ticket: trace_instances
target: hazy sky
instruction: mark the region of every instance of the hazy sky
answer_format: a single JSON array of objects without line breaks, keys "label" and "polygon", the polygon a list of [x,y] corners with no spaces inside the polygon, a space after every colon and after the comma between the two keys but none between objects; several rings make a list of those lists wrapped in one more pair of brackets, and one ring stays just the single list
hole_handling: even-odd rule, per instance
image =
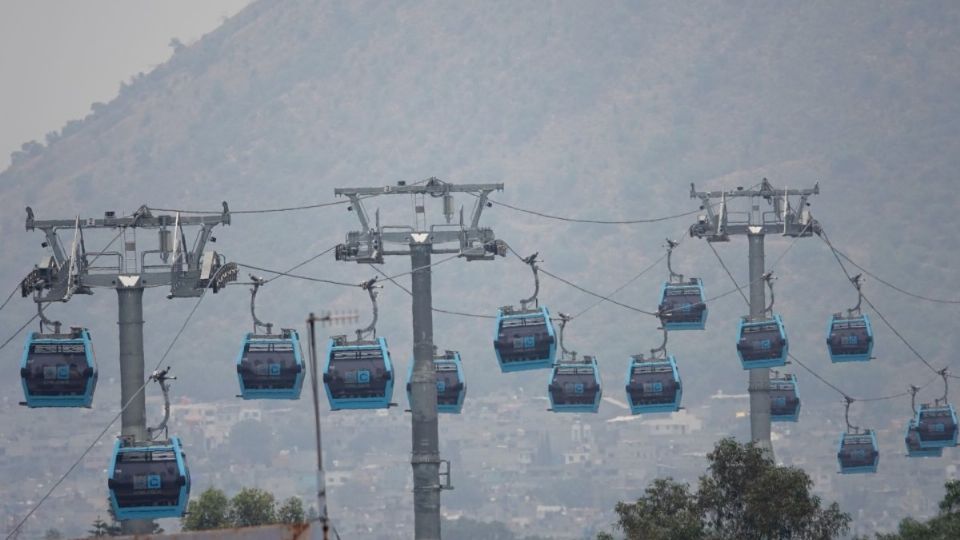
[{"label": "hazy sky", "polygon": [[243,0],[0,0],[0,150],[0,171],[8,166],[10,153],[19,149],[22,143],[34,139],[42,142],[46,133],[62,128],[68,120],[81,118],[87,114],[91,103],[109,101],[117,95],[120,82],[141,71],[146,72],[169,58],[172,52],[169,43],[173,36],[188,44],[217,27],[225,17],[232,16],[251,1]]}]

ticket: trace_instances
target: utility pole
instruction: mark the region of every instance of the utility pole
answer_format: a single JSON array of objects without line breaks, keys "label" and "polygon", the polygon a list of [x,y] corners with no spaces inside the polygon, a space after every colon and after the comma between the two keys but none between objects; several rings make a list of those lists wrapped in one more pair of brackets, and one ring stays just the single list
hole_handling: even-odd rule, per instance
[{"label": "utility pole", "polygon": [[[691,183],[690,197],[701,199],[701,208],[705,213],[698,216],[698,222],[690,227],[690,236],[705,239],[709,242],[727,242],[731,235],[746,235],[748,240],[749,284],[749,316],[751,320],[763,319],[766,310],[764,288],[765,261],[764,254],[764,239],[766,234],[779,234],[790,237],[809,237],[820,228],[810,214],[807,201],[810,195],[819,194],[819,183],[811,189],[775,189],[765,177],[758,190],[739,187],[728,191],[698,192]],[[751,440],[772,457],[769,381],[770,368],[749,369],[748,390],[750,397]],[[749,198],[750,206],[747,211],[732,212],[727,208],[731,199]],[[761,211],[761,199],[765,200],[772,209]],[[796,207],[791,206],[790,197],[800,197]]]},{"label": "utility pole", "polygon": [[[33,294],[37,303],[66,302],[75,294],[92,294],[93,287],[116,289],[118,299],[119,357],[121,377],[121,437],[132,444],[150,441],[146,421],[144,382],[145,378],[143,330],[143,293],[145,287],[170,286],[168,298],[200,297],[208,287],[216,292],[228,282],[236,279],[237,267],[213,251],[203,251],[207,241],[215,241],[211,232],[217,224],[230,225],[229,207],[224,201],[222,214],[185,217],[153,214],[148,207],[142,206],[130,216],[119,217],[113,212],[106,212],[103,218],[36,221],[32,208],[27,208],[26,231],[40,230],[46,235],[42,246],[51,248],[52,255],[44,258],[20,284],[23,297]],[[92,229],[113,229],[122,241],[121,249],[114,251],[89,252],[85,249],[83,233]],[[138,229],[158,229],[158,249],[138,251],[136,235]],[[120,522],[124,534],[151,533],[153,528],[151,520],[127,520]],[[69,253],[63,250],[58,233],[61,229],[74,230],[74,239]],[[201,226],[192,249],[187,247],[183,230],[184,226]]]},{"label": "utility pole", "polygon": [[[457,254],[469,260],[492,260],[496,254],[505,255],[505,246],[495,240],[493,230],[479,227],[479,220],[490,192],[503,190],[503,184],[450,184],[431,177],[422,183],[407,186],[404,182],[380,188],[337,188],[334,194],[349,197],[351,204],[347,209],[355,211],[360,222],[361,230],[348,233],[346,243],[337,246],[335,254],[337,260],[374,264],[382,264],[386,255],[410,255],[412,270],[412,307],[414,362],[411,383],[412,443],[411,461],[414,484],[415,540],[437,540],[441,538],[440,495],[441,489],[450,489],[449,463],[441,460],[439,454],[436,381],[433,365],[434,352],[432,311],[431,254]],[[415,226],[381,226],[378,211],[372,225],[363,206],[363,200],[377,195],[410,195],[414,200]],[[478,199],[467,224],[460,209],[459,224],[452,223],[455,214],[453,193],[470,193]],[[427,196],[442,199],[446,224],[428,226],[425,205]],[[403,245],[401,249],[387,249],[386,244]],[[457,244],[445,249],[442,244]],[[446,476],[446,482],[441,485],[441,476]],[[440,471],[443,463],[447,465],[446,471]]]}]

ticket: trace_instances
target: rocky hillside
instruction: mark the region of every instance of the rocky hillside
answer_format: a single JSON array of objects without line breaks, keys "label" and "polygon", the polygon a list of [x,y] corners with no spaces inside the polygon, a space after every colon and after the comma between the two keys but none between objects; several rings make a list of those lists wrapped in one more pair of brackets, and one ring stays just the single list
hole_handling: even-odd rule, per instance
[{"label": "rocky hillside", "polygon": [[[333,200],[333,188],[419,180],[431,176],[458,182],[505,182],[504,202],[566,216],[610,219],[668,215],[697,209],[688,196],[690,182],[710,188],[750,185],[767,175],[775,184],[799,187],[822,183],[811,209],[839,246],[883,277],[933,296],[960,297],[952,285],[960,258],[949,222],[960,203],[955,176],[960,164],[960,5],[953,2],[655,3],[621,2],[337,2],[295,0],[255,3],[150,73],[137,75],[111,103],[92,103],[90,116],[69,122],[46,144],[29,144],[0,175],[0,241],[5,257],[0,282],[12,287],[41,255],[40,235],[23,233],[23,206],[32,205],[39,219],[132,210],[142,204],[163,208],[214,209],[225,199],[237,210]],[[865,370],[829,366],[821,345],[826,316],[855,301],[821,241],[801,240],[778,267],[778,305],[790,327],[796,353],[858,395],[901,391],[907,380],[926,381],[924,367],[885,328],[878,328],[878,360]],[[599,291],[611,291],[661,255],[662,238],[682,236],[693,218],[636,226],[575,225],[541,219],[494,206],[483,220],[520,252],[541,251],[546,268]],[[216,248],[233,260],[284,269],[334,244],[357,225],[353,215],[335,207],[298,213],[237,215],[232,226],[218,232]],[[248,322],[245,293],[238,287],[206,300],[180,345],[181,391],[198,399],[224,399],[235,392],[230,363]],[[747,386],[732,348],[735,321],[745,308],[735,294],[712,306],[710,330],[670,342],[685,370],[690,407],[720,388],[731,394]],[[531,285],[525,269],[514,260],[482,263],[451,262],[435,270],[437,306],[487,314],[525,294]],[[617,396],[626,355],[657,343],[656,321],[607,305],[573,324],[568,337],[579,351],[600,353],[611,394]],[[936,364],[951,361],[960,342],[952,327],[955,308],[912,301],[870,280],[866,289],[893,322]],[[513,384],[541,385],[541,376],[507,378],[497,374],[489,348],[490,321],[437,316],[438,346],[462,350],[478,393]],[[263,315],[284,326],[299,324],[312,309],[367,307],[359,292],[280,279],[261,294]],[[84,323],[94,330],[105,379],[116,374],[115,302],[108,290],[77,299],[57,312],[65,322]],[[148,361],[156,360],[190,308],[189,302],[168,301],[157,292],[147,301]],[[730,289],[728,279],[702,241],[686,240],[675,259],[684,273],[703,275],[711,294]],[[408,299],[402,291],[386,288],[381,333],[389,336],[403,369],[409,352]],[[541,298],[555,310],[578,312],[592,299],[546,278]],[[356,281],[374,275],[369,269],[336,263],[331,255],[301,270],[311,275]],[[652,309],[665,267],[619,293],[623,301]],[[746,282],[745,244],[737,241],[718,248],[741,282]],[[391,223],[412,223],[410,202],[398,199],[374,203]],[[0,321],[12,332],[33,308],[21,300],[3,311]],[[863,410],[868,421],[887,422],[888,415],[908,412],[906,403],[895,402]],[[833,392],[811,380],[804,385],[809,399],[836,400]],[[771,260],[791,243],[773,237],[767,242]],[[390,272],[404,272],[410,263],[400,260],[387,265]],[[17,381],[8,377],[0,388],[16,396]],[[102,384],[104,404],[114,404],[111,385]]]}]

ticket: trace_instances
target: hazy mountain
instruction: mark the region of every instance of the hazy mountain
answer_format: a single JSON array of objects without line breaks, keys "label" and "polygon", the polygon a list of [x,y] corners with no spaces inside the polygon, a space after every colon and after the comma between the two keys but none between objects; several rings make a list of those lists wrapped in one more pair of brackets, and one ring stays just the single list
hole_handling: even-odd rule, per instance
[{"label": "hazy mountain", "polygon": [[[822,186],[811,208],[840,247],[867,267],[912,290],[951,299],[959,257],[949,223],[960,202],[955,174],[960,164],[960,6],[952,2],[878,4],[873,2],[740,3],[434,2],[256,2],[150,73],[136,75],[112,103],[92,105],[89,117],[69,122],[45,145],[28,145],[0,175],[3,281],[11,288],[42,254],[40,235],[23,233],[23,206],[32,205],[39,219],[135,210],[141,203],[160,208],[217,209],[222,199],[238,210],[333,201],[333,188],[420,180],[433,175],[453,182],[505,182],[497,200],[562,216],[609,219],[671,215],[697,209],[688,188],[750,186],[766,176],[781,187]],[[828,316],[856,301],[822,241],[800,240],[777,268],[777,309],[785,315],[796,355],[855,395],[893,394],[931,374],[878,322],[877,360],[868,366],[829,366],[821,336]],[[663,237],[684,235],[694,216],[656,224],[627,226],[577,225],[539,219],[494,206],[483,220],[521,253],[540,252],[548,269],[602,293],[614,289],[662,254]],[[342,206],[296,213],[237,215],[214,247],[232,260],[284,269],[334,244],[359,224]],[[208,298],[175,350],[180,393],[198,400],[226,399],[236,392],[231,362],[249,321],[246,293],[238,287]],[[690,408],[721,388],[728,393],[744,392],[747,382],[733,351],[735,320],[746,309],[735,293],[712,305],[708,331],[671,336],[671,347],[682,366]],[[514,259],[489,263],[450,262],[434,269],[436,306],[487,314],[529,293],[530,273]],[[580,352],[599,353],[610,395],[619,398],[626,355],[657,345],[656,320],[607,304],[571,324],[567,340]],[[870,280],[865,289],[894,324],[936,365],[952,361],[960,341],[953,330],[956,308],[913,301]],[[490,350],[491,321],[436,315],[437,345],[462,350],[475,393],[515,385],[539,390],[546,375],[500,376]],[[369,307],[360,291],[280,279],[262,291],[261,316],[283,326],[300,325],[310,310]],[[92,327],[103,374],[97,406],[114,407],[119,389],[105,381],[116,374],[115,301],[107,290],[50,312],[68,322]],[[169,301],[148,292],[148,365],[157,361],[190,308],[190,301]],[[404,372],[410,351],[408,297],[388,285],[382,297],[381,325]],[[729,290],[730,282],[702,241],[687,239],[675,256],[678,270],[705,278],[709,295]],[[579,312],[592,298],[545,277],[540,298],[555,311]],[[661,266],[618,295],[619,300],[651,310],[667,269]],[[300,272],[349,282],[369,278],[371,269],[334,262],[331,254]],[[884,424],[910,413],[907,400],[858,407],[861,424]],[[398,196],[367,203],[393,225],[413,223],[411,202]],[[742,284],[746,282],[745,243],[718,247]],[[10,333],[30,315],[33,306],[22,300],[6,308],[0,318]],[[808,401],[839,400],[838,395],[800,372]],[[768,262],[792,245],[788,240],[769,238]],[[20,393],[12,366],[0,388],[13,397]],[[890,468],[902,451],[896,438],[889,439]],[[391,274],[408,270],[409,262],[395,259],[386,268]],[[13,364],[20,337],[4,353]],[[833,455],[807,455],[804,460],[833,460]],[[30,422],[23,409],[12,422]],[[841,422],[842,406],[829,410]]]}]

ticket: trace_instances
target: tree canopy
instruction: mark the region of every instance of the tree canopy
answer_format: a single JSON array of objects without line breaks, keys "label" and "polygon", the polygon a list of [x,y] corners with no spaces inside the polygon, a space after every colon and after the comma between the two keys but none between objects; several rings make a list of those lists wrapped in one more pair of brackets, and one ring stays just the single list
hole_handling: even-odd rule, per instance
[{"label": "tree canopy", "polygon": [[897,533],[885,535],[881,534],[876,535],[878,540],[954,540],[960,538],[960,480],[952,480],[945,483],[945,496],[939,504],[939,511],[936,516],[925,522],[921,522],[911,518],[906,518],[900,522]]},{"label": "tree canopy", "polygon": [[180,520],[183,531],[194,531],[276,524],[291,524],[302,523],[306,521],[303,501],[297,497],[291,497],[278,504],[273,494],[265,490],[257,488],[244,488],[230,499],[221,489],[209,488],[198,497],[189,502],[186,515]]},{"label": "tree canopy", "polygon": [[[729,438],[718,442],[708,457],[708,473],[700,477],[697,492],[692,492],[688,484],[677,482],[669,478],[655,480],[634,503],[618,503],[615,509],[618,516],[616,527],[623,532],[627,540],[747,540],[753,539],[828,540],[842,536],[849,530],[850,516],[841,511],[835,502],[823,508],[820,497],[810,494],[813,482],[802,469],[778,466],[758,448],[752,444],[743,445]],[[610,534],[600,534],[599,539],[611,539]]]}]

